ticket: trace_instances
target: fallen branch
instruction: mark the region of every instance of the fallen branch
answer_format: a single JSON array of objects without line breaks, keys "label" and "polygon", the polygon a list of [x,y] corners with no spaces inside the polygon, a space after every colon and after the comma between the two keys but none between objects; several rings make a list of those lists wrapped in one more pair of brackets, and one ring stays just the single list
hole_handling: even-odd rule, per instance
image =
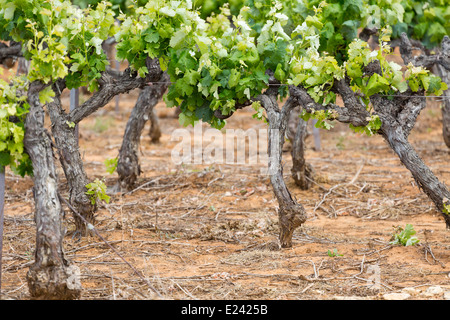
[{"label": "fallen branch", "polygon": [[422,246],[424,248],[425,258],[426,261],[431,264],[431,263],[428,259],[428,254],[430,254],[433,259],[435,263],[439,263],[443,269],[444,267],[445,269],[445,264],[436,258],[433,253],[431,247],[427,244],[420,244],[420,246]]}]

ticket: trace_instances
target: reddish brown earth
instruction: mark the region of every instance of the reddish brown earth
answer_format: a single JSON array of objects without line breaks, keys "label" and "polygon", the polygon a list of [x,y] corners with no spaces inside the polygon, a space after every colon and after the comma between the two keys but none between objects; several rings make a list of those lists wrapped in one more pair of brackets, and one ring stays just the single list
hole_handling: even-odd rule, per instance
[{"label": "reddish brown earth", "polygon": [[[444,299],[445,294],[431,295],[426,291],[429,286],[439,286],[445,291],[450,291],[450,233],[429,199],[420,191],[409,173],[381,138],[358,135],[339,123],[329,132],[321,131],[322,151],[314,151],[312,138],[308,138],[307,159],[316,171],[316,184],[308,191],[298,190],[289,175],[291,163],[289,151],[285,152],[285,177],[291,191],[308,212],[308,221],[294,233],[293,247],[289,249],[271,250],[278,233],[277,206],[268,177],[259,173],[262,165],[174,165],[169,158],[177,141],[171,141],[172,131],[180,127],[172,111],[162,103],[157,106],[163,136],[159,144],[151,144],[147,127],[141,143],[141,162],[143,173],[136,186],[147,184],[131,193],[111,195],[110,203],[100,205],[95,226],[103,237],[156,288],[164,299],[382,299],[385,294],[399,292],[406,288],[411,295],[409,299]],[[96,237],[73,239],[71,233],[74,228],[72,215],[66,210],[65,226],[68,232],[64,244],[67,259],[80,266],[83,288],[82,299],[153,299],[157,297],[143,280],[104,243]],[[33,260],[35,238],[34,209],[31,179],[18,177],[7,171],[3,263],[3,299],[30,299],[25,276]],[[85,166],[90,179],[103,179],[109,187],[115,184],[117,174],[107,174],[103,160],[117,156],[127,119],[137,97],[137,91],[121,97],[119,114],[115,114],[113,102],[80,124],[80,144]],[[439,178],[449,185],[450,177],[449,151],[441,138],[441,117],[439,104],[430,99],[429,107],[423,111],[410,139],[425,161]],[[421,243],[411,247],[393,246],[389,244],[396,227],[412,224]],[[252,118],[252,108],[236,112],[225,128],[265,128],[265,124]],[[68,193],[62,170],[57,166],[63,195]],[[327,253],[335,251],[340,255],[333,257]]]}]

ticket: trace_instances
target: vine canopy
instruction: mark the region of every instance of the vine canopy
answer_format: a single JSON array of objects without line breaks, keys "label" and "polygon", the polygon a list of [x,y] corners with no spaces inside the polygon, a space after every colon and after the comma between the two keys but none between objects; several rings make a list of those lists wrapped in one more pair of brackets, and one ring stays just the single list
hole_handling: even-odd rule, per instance
[{"label": "vine canopy", "polygon": [[[140,78],[148,73],[147,58],[158,58],[162,69],[169,74],[172,83],[165,98],[166,105],[181,107],[180,124],[192,125],[199,119],[221,129],[226,123],[225,119],[242,106],[251,104],[257,111],[260,105],[256,98],[271,86],[277,89],[278,99],[286,97],[290,85],[304,88],[315,102],[325,105],[336,102],[335,82],[345,78],[371,111],[369,98],[374,94],[393,95],[409,91],[440,95],[448,86],[428,71],[410,64],[404,68],[386,58],[391,52],[388,42],[402,30],[416,36],[422,35],[429,44],[437,43],[442,32],[430,37],[403,25],[413,21],[430,18],[433,11],[436,17],[447,17],[448,11],[430,5],[420,11],[416,2],[395,0],[339,1],[249,0],[227,4],[217,0],[208,12],[204,11],[208,2],[153,0],[124,11],[119,3],[97,2],[91,6],[74,6],[70,1],[50,0],[0,0],[0,40],[22,42],[23,56],[32,62],[26,79],[12,81],[12,86],[5,82],[0,83],[1,121],[0,136],[0,164],[25,169],[26,156],[23,151],[23,116],[27,113],[26,84],[38,80],[48,85],[64,78],[68,89],[86,86],[92,91],[100,90],[99,81],[109,65],[108,59],[101,46],[111,36],[117,43],[117,58],[127,61]],[[366,42],[357,38],[359,29],[378,28],[380,49],[373,51]],[[51,101],[54,94],[50,85],[39,94],[42,104]],[[383,74],[369,74],[363,71],[371,63],[379,63]],[[368,133],[373,133],[380,126],[374,113]],[[439,22],[448,31],[448,20],[438,18],[432,23]],[[323,121],[332,115],[315,114]],[[445,6],[447,1],[443,0],[436,5]]]}]

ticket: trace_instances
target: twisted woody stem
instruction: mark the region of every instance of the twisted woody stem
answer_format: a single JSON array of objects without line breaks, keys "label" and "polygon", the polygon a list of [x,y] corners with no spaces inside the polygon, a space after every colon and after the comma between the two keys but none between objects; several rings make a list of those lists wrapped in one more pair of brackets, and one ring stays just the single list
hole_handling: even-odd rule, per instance
[{"label": "twisted woody stem", "polygon": [[292,196],[286,185],[283,177],[282,154],[285,133],[288,123],[290,112],[298,105],[295,98],[289,98],[280,110],[276,99],[276,95],[269,95],[263,94],[257,98],[266,111],[269,124],[268,143],[268,153],[269,157],[268,172],[274,193],[278,201],[279,207],[278,211],[280,232],[279,237],[279,243],[282,248],[287,248],[292,247],[292,240],[293,232],[306,221],[306,212],[302,205],[297,202]]}]

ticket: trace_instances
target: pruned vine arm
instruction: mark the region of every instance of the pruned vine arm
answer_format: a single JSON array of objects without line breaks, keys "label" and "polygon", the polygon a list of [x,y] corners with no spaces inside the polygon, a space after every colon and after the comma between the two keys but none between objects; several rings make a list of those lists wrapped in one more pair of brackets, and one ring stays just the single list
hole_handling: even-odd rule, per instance
[{"label": "pruned vine arm", "polygon": [[7,44],[3,43],[0,42],[0,64],[3,64],[10,69],[17,58],[22,57],[22,47],[20,43],[14,42],[9,46]]},{"label": "pruned vine arm", "polygon": [[147,67],[149,71],[145,79],[138,77],[137,73],[128,68],[123,72],[118,73],[104,72],[99,82],[100,87],[99,91],[95,92],[89,99],[80,106],[72,111],[69,115],[69,121],[70,121],[76,124],[102,107],[112,100],[116,95],[126,93],[134,89],[145,87],[150,82],[155,82],[159,81],[163,73],[159,66],[158,59],[148,60]]},{"label": "pruned vine arm", "polygon": [[[335,104],[331,104],[323,105],[315,102],[308,93],[305,88],[301,87],[291,86],[290,91],[291,96],[298,100],[298,103],[302,105],[305,112],[311,113],[322,110],[329,111],[334,119],[340,122],[349,123],[356,127],[365,126],[369,123],[368,119],[370,115],[367,111],[355,97],[354,98],[349,95],[344,99],[344,106],[340,106]],[[347,92],[343,92],[345,96]],[[346,88],[344,87],[340,89]]]},{"label": "pruned vine arm", "polygon": [[438,64],[442,65],[444,68],[450,71],[450,39],[448,36],[444,36],[441,44],[442,52],[437,54],[429,55],[424,54],[418,56],[414,56],[413,53],[414,48],[411,42],[406,33],[402,33],[400,40],[399,49],[400,47],[400,53],[405,65],[411,63],[417,67],[422,67],[430,69],[435,65]]}]

